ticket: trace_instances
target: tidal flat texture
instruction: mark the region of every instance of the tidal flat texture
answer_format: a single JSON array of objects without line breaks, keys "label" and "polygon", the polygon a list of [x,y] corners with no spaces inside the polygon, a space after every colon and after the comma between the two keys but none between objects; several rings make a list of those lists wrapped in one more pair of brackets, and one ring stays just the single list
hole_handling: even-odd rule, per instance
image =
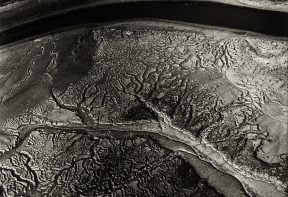
[{"label": "tidal flat texture", "polygon": [[182,196],[237,196],[285,197],[288,193],[288,78],[288,41],[264,36],[211,29],[207,27],[178,25],[172,23],[139,21],[70,30],[0,48],[0,196]]}]

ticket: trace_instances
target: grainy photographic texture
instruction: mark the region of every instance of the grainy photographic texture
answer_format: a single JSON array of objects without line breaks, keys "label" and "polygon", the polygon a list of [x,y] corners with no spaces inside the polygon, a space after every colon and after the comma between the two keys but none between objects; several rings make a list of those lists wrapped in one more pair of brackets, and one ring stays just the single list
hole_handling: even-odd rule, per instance
[{"label": "grainy photographic texture", "polygon": [[[1,46],[0,53],[0,196],[10,197],[19,196],[27,197],[58,196],[147,196],[243,197],[285,197],[288,193],[288,47],[288,39],[235,31],[208,26],[162,21],[133,20],[135,21],[76,27]],[[10,2],[0,1],[4,6]]]}]

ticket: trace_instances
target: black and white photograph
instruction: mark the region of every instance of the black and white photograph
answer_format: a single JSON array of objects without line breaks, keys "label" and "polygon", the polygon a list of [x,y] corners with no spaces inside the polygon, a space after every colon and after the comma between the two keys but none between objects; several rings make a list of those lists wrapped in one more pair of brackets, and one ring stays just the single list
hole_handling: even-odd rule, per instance
[{"label": "black and white photograph", "polygon": [[0,197],[288,197],[288,0],[0,0]]}]

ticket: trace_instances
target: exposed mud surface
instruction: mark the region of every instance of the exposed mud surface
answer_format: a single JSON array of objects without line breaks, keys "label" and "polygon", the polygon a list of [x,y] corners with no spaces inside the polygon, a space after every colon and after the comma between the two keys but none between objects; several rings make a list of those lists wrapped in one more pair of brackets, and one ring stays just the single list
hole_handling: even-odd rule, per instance
[{"label": "exposed mud surface", "polygon": [[[288,176],[288,104],[287,100],[288,42],[255,35],[233,33],[201,27],[188,26],[163,23],[130,22],[94,28],[79,29],[55,34],[0,49],[0,125],[1,129],[0,148],[2,152],[0,156],[0,183],[3,196],[143,196],[272,196],[287,196]],[[226,184],[228,181],[232,184],[228,188]]]}]

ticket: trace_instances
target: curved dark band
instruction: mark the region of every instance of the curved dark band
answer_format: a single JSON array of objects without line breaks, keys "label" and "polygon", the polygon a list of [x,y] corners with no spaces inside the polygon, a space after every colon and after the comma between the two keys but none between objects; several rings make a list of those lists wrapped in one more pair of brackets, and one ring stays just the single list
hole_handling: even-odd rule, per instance
[{"label": "curved dark band", "polygon": [[1,23],[0,26],[0,45],[9,43],[44,33],[64,27],[85,24],[97,23],[136,19],[161,19],[208,25],[231,28],[240,30],[249,31],[280,37],[288,37],[288,13],[256,9],[209,2],[173,1],[157,1],[155,2],[133,2],[106,4],[99,5],[91,7],[65,11],[64,9],[62,13],[52,16],[42,17],[38,20],[34,20],[27,23],[20,24],[9,28],[9,26],[1,31]]}]

